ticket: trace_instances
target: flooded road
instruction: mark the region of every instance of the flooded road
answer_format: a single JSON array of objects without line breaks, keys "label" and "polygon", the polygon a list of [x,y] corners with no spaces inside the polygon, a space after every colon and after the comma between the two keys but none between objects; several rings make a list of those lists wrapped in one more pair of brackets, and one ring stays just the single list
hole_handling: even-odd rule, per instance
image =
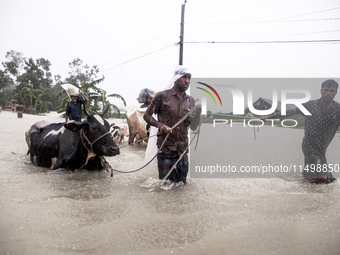
[{"label": "flooded road", "polygon": [[[129,174],[115,173],[111,179],[109,172],[71,172],[60,169],[55,171],[44,168],[32,166],[26,153],[27,149],[24,133],[35,121],[44,120],[55,122],[64,121],[55,112],[45,116],[36,116],[24,114],[24,119],[19,119],[11,112],[1,112],[0,117],[0,254],[143,254],[315,254],[339,254],[340,248],[340,194],[339,181],[328,185],[311,185],[298,178],[188,178],[188,184],[167,190],[161,189],[153,191],[149,190],[157,181],[157,169],[154,163],[139,172]],[[272,156],[272,160],[277,161],[283,158],[290,162],[301,163],[303,159],[300,149],[303,130],[280,129],[280,135],[274,134],[268,130],[259,132],[255,141],[250,130],[241,142],[254,147],[240,153],[241,148],[229,138],[230,143],[234,147],[225,147],[230,161],[236,162],[248,160],[245,156],[276,138],[280,145],[275,147],[277,154],[285,157]],[[123,170],[133,170],[144,164],[145,145],[137,145],[123,148],[120,155],[107,159],[113,168]],[[338,133],[329,148],[328,162],[339,162],[340,139]],[[274,149],[267,146],[270,156]],[[199,146],[198,152],[205,149]],[[198,145],[205,145],[204,140]],[[236,135],[229,132],[232,138]],[[339,179],[339,173],[334,175]]]}]

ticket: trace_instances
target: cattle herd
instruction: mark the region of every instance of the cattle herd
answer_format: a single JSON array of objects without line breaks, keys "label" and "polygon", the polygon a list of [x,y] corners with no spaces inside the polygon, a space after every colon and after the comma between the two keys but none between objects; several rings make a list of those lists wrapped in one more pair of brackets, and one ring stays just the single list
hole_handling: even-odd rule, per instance
[{"label": "cattle herd", "polygon": [[121,153],[117,144],[123,143],[125,137],[129,136],[129,144],[133,143],[135,138],[139,140],[147,137],[146,123],[143,119],[144,109],[139,109],[132,111],[127,114],[127,120],[129,127],[124,124],[119,126],[111,125],[104,118],[105,113],[109,110],[110,104],[105,108],[101,114],[96,115],[92,115],[88,113],[84,104],[84,112],[87,117],[85,120],[77,122],[73,121],[57,123],[51,123],[43,120],[35,123],[26,131],[25,135],[31,162],[35,165],[42,167],[47,167],[54,170],[60,168],[71,170],[87,169],[88,170],[101,170],[105,168],[105,156],[115,156]]}]

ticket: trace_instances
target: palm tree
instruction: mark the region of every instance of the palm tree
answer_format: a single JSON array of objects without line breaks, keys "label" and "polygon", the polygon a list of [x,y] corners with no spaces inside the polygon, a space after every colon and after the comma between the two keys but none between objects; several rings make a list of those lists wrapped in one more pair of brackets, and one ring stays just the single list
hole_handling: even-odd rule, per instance
[{"label": "palm tree", "polygon": [[[125,107],[126,105],[125,99],[120,95],[118,94],[111,94],[106,97],[114,97],[122,100],[124,104]],[[114,105],[111,105],[111,106],[120,116],[120,112],[119,108]]]}]

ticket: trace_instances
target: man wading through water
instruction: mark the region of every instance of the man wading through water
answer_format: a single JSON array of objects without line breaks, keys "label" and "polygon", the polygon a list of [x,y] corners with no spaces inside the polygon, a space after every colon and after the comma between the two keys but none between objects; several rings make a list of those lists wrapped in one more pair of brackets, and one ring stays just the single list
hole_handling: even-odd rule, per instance
[{"label": "man wading through water", "polygon": [[[144,120],[151,125],[156,127],[159,129],[160,133],[157,140],[157,146],[159,149],[170,130],[171,132],[157,156],[158,166],[159,178],[163,179],[188,146],[188,131],[189,125],[192,130],[196,130],[199,124],[201,111],[200,106],[193,112],[192,117],[188,117],[184,121],[171,131],[171,126],[172,127],[184,117],[195,105],[195,100],[184,92],[189,88],[191,77],[190,73],[184,66],[180,66],[176,69],[172,82],[173,88],[159,92],[158,92],[147,109],[144,115]],[[176,167],[168,177],[168,179],[174,182],[183,181],[181,182],[186,183],[186,179],[188,172],[188,152],[187,150],[182,158],[178,163]],[[152,114],[157,114],[158,120],[152,117]]]},{"label": "man wading through water", "polygon": [[[335,80],[327,80],[322,83],[321,94],[321,98],[317,100],[312,100],[302,105],[312,114],[310,116],[306,116],[305,127],[305,135],[302,144],[302,149],[305,159],[305,165],[303,173],[304,178],[308,179],[312,183],[330,183],[336,180],[333,176],[329,169],[326,158],[326,151],[328,146],[334,137],[340,125],[340,106],[334,99],[335,95],[337,94],[338,84]],[[303,114],[298,108],[288,109],[287,112],[286,117],[296,114]],[[264,120],[270,118],[277,118],[282,116],[280,112],[261,119]]]},{"label": "man wading through water", "polygon": [[88,102],[88,100],[84,93],[80,90],[79,89],[79,93],[73,92],[70,94],[71,100],[67,105],[66,108],[65,122],[68,122],[68,120],[81,121],[82,113],[82,106],[83,104]]}]

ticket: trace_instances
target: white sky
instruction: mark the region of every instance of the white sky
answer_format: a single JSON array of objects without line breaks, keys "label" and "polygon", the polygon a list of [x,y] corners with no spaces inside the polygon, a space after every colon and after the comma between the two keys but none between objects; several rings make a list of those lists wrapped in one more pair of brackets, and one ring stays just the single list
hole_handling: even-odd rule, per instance
[{"label": "white sky", "polygon": [[[22,52],[26,58],[46,58],[52,63],[51,70],[53,75],[59,74],[65,79],[69,70],[68,63],[75,58],[79,58],[89,65],[97,65],[106,78],[99,86],[106,90],[108,94],[117,93],[125,98],[128,105],[138,105],[137,98],[140,90],[146,87],[158,91],[165,88],[179,60],[179,47],[174,45],[179,41],[181,6],[185,0],[129,0],[119,1],[99,0],[95,1],[81,0],[0,0],[0,62],[5,61],[6,52],[12,50]],[[185,42],[242,42],[328,40],[340,40],[340,1],[333,0],[187,0],[185,15]],[[335,43],[281,43],[275,44],[251,43],[247,44],[241,43],[185,43],[184,48],[184,63],[192,72],[193,77],[302,77],[306,78],[317,77],[333,78],[340,77],[340,42]],[[120,103],[114,99],[109,100],[116,104]],[[153,54],[138,58],[149,53]]]}]

